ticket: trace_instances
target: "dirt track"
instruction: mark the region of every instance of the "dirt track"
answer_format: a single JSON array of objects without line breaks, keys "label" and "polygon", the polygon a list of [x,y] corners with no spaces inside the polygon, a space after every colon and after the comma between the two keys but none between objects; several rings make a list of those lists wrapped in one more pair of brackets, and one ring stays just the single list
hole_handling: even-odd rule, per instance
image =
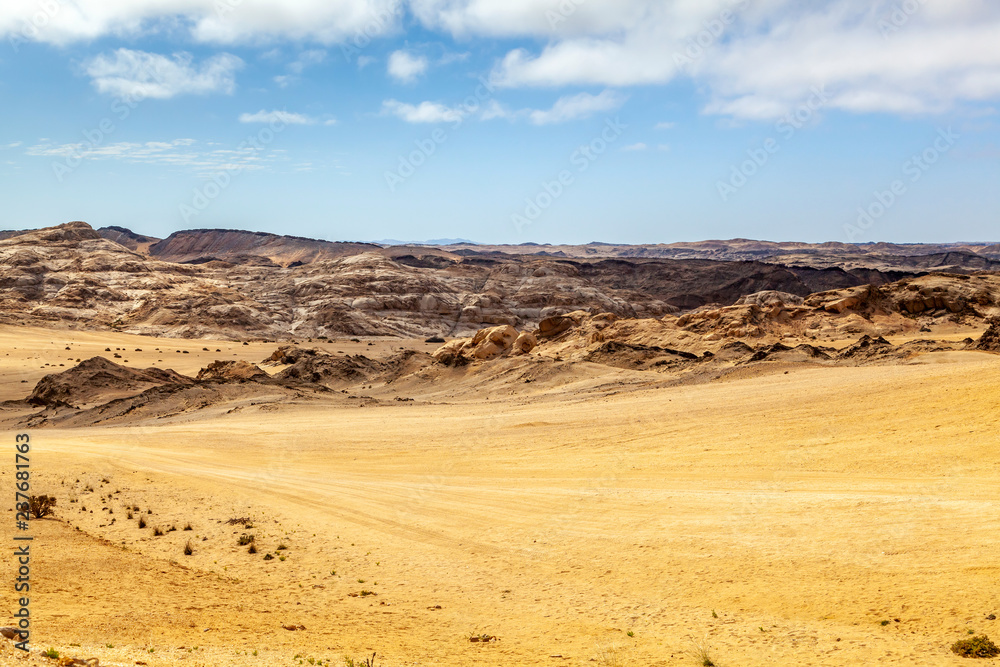
[{"label": "dirt track", "polygon": [[[965,664],[947,650],[970,629],[1000,635],[986,615],[1000,610],[996,591],[1000,454],[997,447],[1000,357],[976,353],[948,353],[895,367],[802,368],[748,379],[589,398],[573,395],[543,403],[472,395],[442,405],[393,404],[366,408],[296,405],[160,426],[38,431],[34,436],[36,483],[59,496],[59,522],[36,522],[35,646],[113,664],[297,664],[296,655],[334,661],[378,651],[378,665],[588,664],[616,649],[628,664],[694,665],[693,645],[706,644],[718,665]],[[144,531],[123,514],[132,504],[153,512]],[[252,556],[235,542],[239,532],[254,532],[261,552]],[[238,516],[253,516],[253,530],[217,523]],[[488,646],[468,642],[473,631],[500,637]],[[153,538],[152,526],[180,528]],[[180,554],[193,533],[194,556]],[[306,625],[306,631],[283,630],[288,623]],[[265,562],[264,552],[287,556]],[[365,589],[378,596],[348,597]]]}]

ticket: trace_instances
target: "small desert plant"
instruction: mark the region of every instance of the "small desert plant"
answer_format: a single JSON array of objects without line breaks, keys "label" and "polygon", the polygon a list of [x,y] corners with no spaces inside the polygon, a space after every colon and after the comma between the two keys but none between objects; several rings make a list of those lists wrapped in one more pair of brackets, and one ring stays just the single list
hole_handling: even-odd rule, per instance
[{"label": "small desert plant", "polygon": [[1000,655],[1000,648],[985,635],[979,635],[963,640],[957,641],[952,645],[951,650],[955,653],[963,657],[974,658],[991,658]]},{"label": "small desert plant", "polygon": [[626,632],[627,636],[631,638],[635,636],[635,635],[634,631],[630,630]]},{"label": "small desert plant", "polygon": [[624,667],[629,662],[624,650],[613,644],[600,648],[595,662],[600,667]]},{"label": "small desert plant", "polygon": [[133,515],[132,511],[128,511],[127,514],[127,519],[129,519],[129,520],[133,519]]},{"label": "small desert plant", "polygon": [[153,531],[153,535],[156,536],[163,536],[164,534],[163,530],[159,527],[154,527]]},{"label": "small desert plant", "polygon": [[279,546],[275,549],[278,551],[287,550],[288,548],[287,546],[283,544],[279,544]]},{"label": "small desert plant", "polygon": [[29,510],[32,516],[39,519],[52,514],[56,503],[56,498],[51,496],[46,495],[36,496],[32,495],[29,499]]},{"label": "small desert plant", "polygon": [[245,546],[251,543],[255,542],[255,534],[242,533],[238,539],[238,546]]},{"label": "small desert plant", "polygon": [[189,556],[193,555],[194,549],[192,544],[190,540],[188,540],[185,545],[184,550],[184,555]]},{"label": "small desert plant", "polygon": [[257,552],[256,544],[252,542],[251,542],[248,549],[248,553],[251,554],[256,554]]},{"label": "small desert plant", "polygon": [[695,644],[693,653],[698,665],[702,667],[718,667],[711,656],[708,645],[703,643],[701,644]]},{"label": "small desert plant", "polygon": [[274,558],[272,554],[268,553],[263,557],[263,560],[268,561],[272,560]]},{"label": "small desert plant", "polygon": [[51,648],[46,651],[42,652],[42,655],[48,658],[53,659],[58,659],[60,656],[59,652],[52,648]]},{"label": "small desert plant", "polygon": [[138,523],[138,527],[143,530],[147,525],[147,524],[144,517],[140,516]]},{"label": "small desert plant", "polygon": [[192,531],[193,529],[191,524],[189,523],[187,523],[183,529],[185,531]]}]

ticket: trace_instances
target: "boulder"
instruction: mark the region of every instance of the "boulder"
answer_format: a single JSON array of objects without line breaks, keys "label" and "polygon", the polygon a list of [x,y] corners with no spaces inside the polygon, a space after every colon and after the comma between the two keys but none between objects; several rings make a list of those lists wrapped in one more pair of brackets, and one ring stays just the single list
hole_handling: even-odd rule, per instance
[{"label": "boulder", "polygon": [[447,365],[462,365],[472,360],[484,361],[512,354],[524,354],[533,350],[538,341],[532,334],[519,332],[511,325],[502,325],[480,330],[471,338],[453,340],[435,351],[432,356],[438,361]]},{"label": "boulder", "polygon": [[539,337],[544,338],[549,338],[557,336],[571,328],[575,324],[571,318],[559,315],[546,318],[539,322],[538,333]]},{"label": "boulder", "polygon": [[993,352],[1000,352],[1000,319],[995,319],[991,321],[990,326],[980,339],[976,345],[977,350]]},{"label": "boulder", "polygon": [[516,339],[513,344],[513,354],[526,354],[531,352],[538,344],[536,337],[532,334],[528,332],[522,332]]},{"label": "boulder", "polygon": [[207,380],[243,381],[266,379],[268,375],[256,365],[246,361],[238,360],[224,360],[214,362],[199,371],[196,378],[200,381]]}]

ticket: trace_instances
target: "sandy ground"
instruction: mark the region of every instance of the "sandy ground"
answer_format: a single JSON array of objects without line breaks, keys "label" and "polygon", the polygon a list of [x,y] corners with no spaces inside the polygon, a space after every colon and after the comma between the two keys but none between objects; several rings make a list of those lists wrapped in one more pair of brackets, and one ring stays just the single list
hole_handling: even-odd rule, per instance
[{"label": "sandy ground", "polygon": [[[59,497],[57,519],[33,522],[33,646],[111,665],[338,665],[377,652],[377,665],[698,665],[697,647],[704,647],[717,665],[960,665],[948,646],[974,631],[1000,638],[997,580],[1000,576],[1000,450],[998,444],[1000,356],[964,352],[929,355],[904,366],[851,368],[788,367],[785,371],[694,386],[635,390],[614,395],[566,392],[545,399],[472,394],[432,404],[391,403],[363,408],[321,404],[274,406],[161,425],[32,431],[34,489]],[[0,328],[0,397],[22,397],[54,365],[127,346],[129,365],[169,367],[190,374],[216,357],[261,361],[275,346]],[[14,497],[12,455],[0,475],[4,495]],[[371,351],[367,343],[331,343],[330,350]],[[0,525],[0,539],[11,545],[13,514]],[[13,558],[0,560],[0,578],[13,581]],[[257,554],[236,543],[242,533],[254,534]],[[0,664],[27,664],[5,646]],[[488,644],[470,643],[472,633],[499,637]],[[252,528],[224,523],[237,517],[251,517]]]}]

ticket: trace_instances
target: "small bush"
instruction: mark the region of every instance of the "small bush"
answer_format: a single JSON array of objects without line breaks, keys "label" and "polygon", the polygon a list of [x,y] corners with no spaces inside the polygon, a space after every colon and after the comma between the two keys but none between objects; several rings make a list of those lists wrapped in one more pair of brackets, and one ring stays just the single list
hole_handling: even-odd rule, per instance
[{"label": "small bush", "polygon": [[59,652],[52,648],[51,648],[41,654],[47,658],[54,659],[58,659],[60,656]]},{"label": "small bush", "polygon": [[287,546],[283,544],[279,544],[279,546],[275,549],[278,551],[287,550],[288,548]]},{"label": "small bush", "polygon": [[147,525],[147,524],[144,517],[140,516],[138,524],[139,529],[144,529]]},{"label": "small bush", "polygon": [[189,523],[187,523],[183,529],[185,531],[192,531],[193,529],[191,524]]},{"label": "small bush", "polygon": [[238,539],[238,546],[245,546],[255,542],[255,534],[242,533]]},{"label": "small bush", "polygon": [[32,516],[39,519],[52,514],[56,503],[56,498],[51,496],[46,495],[36,496],[32,495],[29,499],[29,510]]},{"label": "small bush", "polygon": [[274,558],[272,554],[268,553],[263,557],[263,560],[268,561],[272,560]]},{"label": "small bush", "polygon": [[153,535],[156,536],[163,536],[164,534],[163,530],[159,527],[154,527],[153,531]]},{"label": "small bush", "polygon": [[1000,655],[1000,648],[985,635],[979,635],[963,640],[957,641],[952,645],[951,650],[955,653],[963,657],[974,658],[991,658]]},{"label": "small bush", "polygon": [[257,549],[255,543],[251,542],[248,549],[248,553],[251,554],[255,554],[257,553]]},{"label": "small bush", "polygon": [[187,556],[193,555],[194,549],[192,544],[190,540],[188,540],[185,545],[183,553]]}]

